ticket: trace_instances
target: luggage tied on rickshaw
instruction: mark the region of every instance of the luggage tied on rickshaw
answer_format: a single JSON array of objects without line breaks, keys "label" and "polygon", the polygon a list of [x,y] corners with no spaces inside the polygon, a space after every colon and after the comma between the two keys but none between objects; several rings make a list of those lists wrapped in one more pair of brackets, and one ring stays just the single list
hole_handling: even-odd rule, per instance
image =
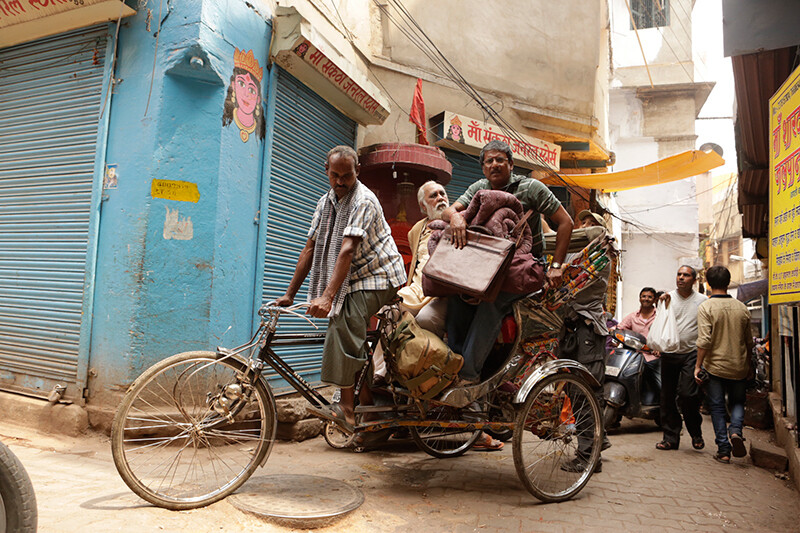
[{"label": "luggage tied on rickshaw", "polygon": [[411,314],[406,311],[389,338],[389,356],[388,361],[395,378],[413,397],[424,400],[432,399],[452,383],[456,378],[463,365],[463,357],[453,352],[442,339],[433,333],[421,328]]}]

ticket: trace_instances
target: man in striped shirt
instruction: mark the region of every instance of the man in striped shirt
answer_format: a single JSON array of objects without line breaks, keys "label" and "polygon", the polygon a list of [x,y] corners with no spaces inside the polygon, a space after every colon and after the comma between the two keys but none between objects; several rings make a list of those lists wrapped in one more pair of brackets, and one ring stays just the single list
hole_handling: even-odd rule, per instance
[{"label": "man in striped shirt", "polygon": [[[308,240],[300,255],[293,277],[285,294],[277,300],[278,305],[291,306],[298,290],[310,271],[309,304],[307,313],[313,317],[330,319],[323,350],[322,381],[342,388],[341,402],[330,408],[309,408],[317,416],[333,421],[352,432],[354,423],[354,387],[356,376],[366,361],[366,334],[370,317],[393,298],[406,279],[403,261],[397,249],[377,197],[357,179],[360,169],[356,152],[348,146],[337,146],[328,153],[325,168],[332,188],[318,201],[308,234]],[[362,387],[362,394],[369,395],[368,387]],[[369,397],[362,397],[362,403],[371,403]]]}]

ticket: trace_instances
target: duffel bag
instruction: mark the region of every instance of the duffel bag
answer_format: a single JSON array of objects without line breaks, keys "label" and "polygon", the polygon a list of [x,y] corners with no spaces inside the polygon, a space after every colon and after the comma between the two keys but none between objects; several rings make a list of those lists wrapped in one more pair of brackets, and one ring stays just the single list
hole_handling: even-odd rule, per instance
[{"label": "duffel bag", "polygon": [[394,363],[390,365],[396,381],[410,392],[413,397],[426,400],[434,397],[454,381],[463,365],[463,357],[451,351],[445,342],[435,334],[420,327],[412,315],[406,311],[402,317],[395,330],[389,337],[389,351]]}]

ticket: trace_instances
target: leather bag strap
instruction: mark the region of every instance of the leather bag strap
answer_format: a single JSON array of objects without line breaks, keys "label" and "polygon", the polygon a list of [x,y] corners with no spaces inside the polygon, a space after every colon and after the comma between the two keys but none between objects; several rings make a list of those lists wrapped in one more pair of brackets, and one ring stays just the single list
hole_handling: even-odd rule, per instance
[{"label": "leather bag strap", "polygon": [[515,232],[520,231],[515,242],[515,247],[519,247],[521,241],[525,231],[521,229],[528,220],[533,213],[532,209],[526,212],[521,218],[517,224],[512,231],[512,236]]}]

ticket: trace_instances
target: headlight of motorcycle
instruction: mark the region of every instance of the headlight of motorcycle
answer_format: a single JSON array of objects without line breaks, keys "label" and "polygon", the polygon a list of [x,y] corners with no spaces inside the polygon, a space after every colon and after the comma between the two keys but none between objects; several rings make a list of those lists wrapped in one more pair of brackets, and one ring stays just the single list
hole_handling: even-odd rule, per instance
[{"label": "headlight of motorcycle", "polygon": [[645,344],[638,339],[629,335],[624,342],[627,345],[631,348],[638,351],[644,348]]},{"label": "headlight of motorcycle", "polygon": [[616,330],[614,333],[614,337],[617,341],[634,350],[642,350],[645,346],[646,341],[644,337],[632,331],[626,330]]}]

